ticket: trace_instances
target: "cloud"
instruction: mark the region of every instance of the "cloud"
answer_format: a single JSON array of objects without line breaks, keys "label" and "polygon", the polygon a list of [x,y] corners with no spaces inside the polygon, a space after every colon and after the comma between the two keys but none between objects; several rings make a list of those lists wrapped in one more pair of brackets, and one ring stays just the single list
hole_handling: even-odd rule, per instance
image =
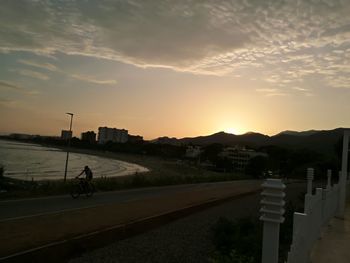
[{"label": "cloud", "polygon": [[305,92],[309,90],[308,89],[299,87],[292,87],[292,89],[299,91]]},{"label": "cloud", "polygon": [[19,73],[21,75],[28,77],[35,78],[41,80],[47,80],[49,79],[49,75],[48,77],[47,75],[40,72],[30,70],[22,69],[17,69],[19,70],[14,70],[14,71]]},{"label": "cloud", "polygon": [[267,97],[280,97],[289,96],[289,95],[288,93],[280,92],[274,92],[272,93],[268,93],[264,95]]},{"label": "cloud", "polygon": [[285,92],[278,90],[280,89],[274,88],[260,88],[255,90],[258,91],[256,92],[263,93],[265,97],[276,97],[289,96],[289,94]]},{"label": "cloud", "polygon": [[[59,52],[115,60],[143,67],[161,67],[199,74],[223,75],[228,74],[239,75],[243,78],[252,72],[259,72],[263,80],[277,89],[286,86],[301,86],[300,82],[315,75],[330,87],[346,87],[350,80],[349,68],[350,28],[350,2],[341,0],[328,1],[324,0],[283,1],[267,0],[262,1],[252,0],[223,1],[205,0],[201,1],[189,0],[178,1],[162,0],[147,1],[139,0],[111,1],[26,1],[14,1],[6,0],[1,2],[0,17],[0,48],[3,52],[18,51],[26,51],[49,55]],[[115,80],[100,80],[87,76],[77,75],[73,78],[98,84],[115,84]],[[21,60],[21,64],[54,71],[56,66],[50,64],[42,64]],[[33,77],[36,74],[24,73]]]},{"label": "cloud", "polygon": [[19,101],[15,100],[7,99],[0,98],[0,107],[9,108],[17,108],[19,105],[20,104]]},{"label": "cloud", "polygon": [[58,71],[58,68],[54,65],[50,63],[40,63],[33,61],[29,60],[19,59],[18,62],[22,64],[26,65],[43,69],[51,71]]},{"label": "cloud", "polygon": [[14,82],[3,81],[5,80],[0,80],[0,88],[10,90],[21,91],[25,90],[23,88],[18,85],[13,83]]},{"label": "cloud", "polygon": [[103,85],[113,85],[117,84],[117,81],[115,80],[101,80],[97,79],[93,76],[85,75],[72,74],[71,77],[72,77],[79,80],[96,84]]},{"label": "cloud", "polygon": [[273,88],[263,88],[259,89],[256,89],[256,91],[264,93],[272,93],[277,91],[277,89]]},{"label": "cloud", "polygon": [[11,82],[3,80],[0,80],[0,90],[3,89],[3,90],[14,91],[25,95],[34,96],[40,94],[40,92],[36,90],[31,89],[31,90],[28,89],[21,86],[21,85]]}]

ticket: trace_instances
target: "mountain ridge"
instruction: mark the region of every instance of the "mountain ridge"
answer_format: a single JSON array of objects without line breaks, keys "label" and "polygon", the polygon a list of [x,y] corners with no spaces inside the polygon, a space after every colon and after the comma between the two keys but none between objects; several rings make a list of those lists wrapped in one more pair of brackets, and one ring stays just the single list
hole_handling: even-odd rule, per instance
[{"label": "mountain ridge", "polygon": [[290,148],[307,148],[321,153],[333,152],[335,144],[341,139],[345,128],[337,128],[330,130],[319,130],[297,131],[284,131],[272,136],[265,135],[260,133],[253,132],[249,132],[241,135],[237,135],[224,132],[223,131],[208,135],[193,137],[175,138],[161,137],[163,138],[167,138],[170,140],[163,140],[171,144],[182,145],[186,145],[190,144],[203,146],[215,143],[219,143],[227,146],[242,145],[255,148],[272,145]]}]

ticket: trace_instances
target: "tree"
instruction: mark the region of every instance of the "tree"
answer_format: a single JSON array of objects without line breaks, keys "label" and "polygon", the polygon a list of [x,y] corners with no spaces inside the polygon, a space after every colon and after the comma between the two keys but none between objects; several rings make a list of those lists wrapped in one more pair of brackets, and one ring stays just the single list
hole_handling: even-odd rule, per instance
[{"label": "tree", "polygon": [[267,170],[268,166],[268,160],[266,157],[262,156],[257,156],[250,159],[247,166],[246,167],[246,173],[255,177],[258,178]]}]

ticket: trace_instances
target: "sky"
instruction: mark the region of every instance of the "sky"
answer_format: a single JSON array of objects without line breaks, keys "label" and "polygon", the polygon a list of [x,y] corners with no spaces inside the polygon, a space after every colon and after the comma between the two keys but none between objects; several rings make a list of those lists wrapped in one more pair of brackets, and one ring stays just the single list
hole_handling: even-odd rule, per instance
[{"label": "sky", "polygon": [[24,133],[48,135],[60,135],[60,130],[69,128],[69,117],[66,112],[74,113],[73,125],[74,135],[79,137],[81,132],[91,130],[97,131],[100,126],[124,128],[149,140],[161,136],[178,137],[206,135],[221,131],[237,134],[252,131],[272,135],[284,130],[330,129],[350,126],[350,0],[229,0],[130,0],[118,1],[94,0],[68,1],[38,0],[26,1],[0,0],[0,133]]}]

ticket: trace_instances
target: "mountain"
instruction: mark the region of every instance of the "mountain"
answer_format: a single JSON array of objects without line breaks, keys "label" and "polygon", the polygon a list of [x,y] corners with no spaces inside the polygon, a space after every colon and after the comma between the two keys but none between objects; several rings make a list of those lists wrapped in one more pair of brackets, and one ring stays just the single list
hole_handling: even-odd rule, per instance
[{"label": "mountain", "polygon": [[177,145],[182,145],[191,144],[204,146],[209,144],[218,143],[230,146],[239,145],[244,145],[250,147],[258,147],[272,145],[294,149],[298,149],[305,148],[326,154],[333,155],[335,146],[343,136],[344,128],[339,128],[332,130],[312,130],[299,132],[293,131],[285,131],[273,136],[268,136],[263,134],[251,132],[241,135],[230,134],[223,132],[219,132],[208,136],[188,137],[180,139],[164,137],[154,140],[159,143],[165,143]]},{"label": "mountain", "polygon": [[287,131],[284,131],[276,135],[285,135],[302,136],[308,136],[316,133],[320,131],[315,130],[303,131],[300,132],[296,131],[285,130]]},{"label": "mountain", "polygon": [[270,137],[259,133],[254,133],[252,132],[241,135],[236,135],[223,132],[219,132],[214,134],[206,136],[202,136],[190,138],[185,138],[179,139],[180,143],[185,144],[207,145],[210,144],[214,143],[218,143],[226,145],[230,145],[243,144],[241,145],[249,144],[260,145],[265,143],[265,141]]},{"label": "mountain", "polygon": [[171,138],[164,136],[165,137],[160,137],[156,139],[150,141],[151,143],[162,144],[168,144],[177,145],[181,144],[177,138],[173,137]]}]

